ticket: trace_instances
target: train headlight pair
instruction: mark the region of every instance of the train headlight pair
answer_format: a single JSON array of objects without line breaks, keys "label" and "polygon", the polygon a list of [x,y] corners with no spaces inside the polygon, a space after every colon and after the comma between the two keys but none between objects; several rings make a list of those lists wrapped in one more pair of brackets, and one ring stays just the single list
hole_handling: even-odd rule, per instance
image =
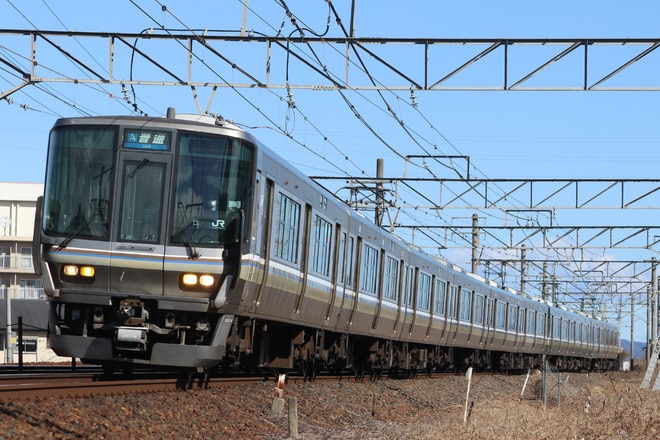
[{"label": "train headlight pair", "polygon": [[62,279],[67,282],[88,283],[92,283],[95,278],[95,270],[94,266],[84,265],[68,264],[62,265]]},{"label": "train headlight pair", "polygon": [[214,287],[216,283],[216,276],[209,274],[183,273],[180,279],[182,287],[186,290],[193,289],[208,289]]}]

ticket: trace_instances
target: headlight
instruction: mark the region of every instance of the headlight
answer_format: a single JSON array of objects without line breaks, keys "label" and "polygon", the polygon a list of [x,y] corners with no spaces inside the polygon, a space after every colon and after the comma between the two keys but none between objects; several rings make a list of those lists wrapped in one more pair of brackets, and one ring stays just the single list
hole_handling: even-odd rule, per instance
[{"label": "headlight", "polygon": [[208,275],[204,274],[206,275],[201,275],[199,278],[199,284],[202,286],[206,287],[210,287],[214,285],[215,283],[215,277],[212,275]]},{"label": "headlight", "polygon": [[74,277],[78,275],[79,271],[79,267],[76,265],[64,265],[63,268],[63,274],[66,276],[70,277]]},{"label": "headlight", "polygon": [[188,286],[193,286],[197,285],[198,280],[198,276],[195,274],[183,274],[182,279],[182,281],[183,285]]},{"label": "headlight", "polygon": [[66,282],[77,283],[82,283],[89,284],[94,282],[95,276],[95,267],[86,265],[82,266],[73,264],[66,264],[62,266],[61,279]]},{"label": "headlight", "polygon": [[180,276],[180,286],[182,290],[196,290],[207,291],[215,287],[217,283],[216,275],[208,274],[185,273]]},{"label": "headlight", "polygon": [[95,275],[95,271],[94,267],[90,266],[82,266],[80,269],[80,276],[85,277],[94,277]]}]

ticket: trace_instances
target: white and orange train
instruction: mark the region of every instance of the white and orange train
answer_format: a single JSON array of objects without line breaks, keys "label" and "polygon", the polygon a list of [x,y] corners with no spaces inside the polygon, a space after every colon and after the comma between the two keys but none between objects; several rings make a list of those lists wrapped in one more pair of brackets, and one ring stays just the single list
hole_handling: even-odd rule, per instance
[{"label": "white and orange train", "polygon": [[429,371],[473,367],[484,370],[529,368],[538,365],[543,354],[559,367],[573,369],[605,369],[615,367],[619,353],[619,331],[616,325],[563,309],[498,286],[420,250],[381,229],[303,175],[245,131],[215,118],[178,115],[170,108],[166,117],[84,117],[59,119],[50,132],[44,195],[38,205],[33,254],[50,303],[50,344],[57,354],[107,366],[136,364],[180,368],[212,368],[218,365],[284,369],[313,364],[318,368],[368,368]]}]

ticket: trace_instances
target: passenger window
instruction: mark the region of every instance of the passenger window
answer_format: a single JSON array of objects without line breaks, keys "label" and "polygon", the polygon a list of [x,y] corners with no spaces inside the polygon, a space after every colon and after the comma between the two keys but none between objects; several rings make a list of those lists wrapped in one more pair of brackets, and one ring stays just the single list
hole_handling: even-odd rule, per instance
[{"label": "passenger window", "polygon": [[545,330],[545,314],[540,313],[538,314],[537,315],[537,319],[536,334],[539,336],[544,336],[546,335]]},{"label": "passenger window", "polygon": [[496,304],[496,327],[499,329],[505,329],[506,321],[506,304],[498,301]]},{"label": "passenger window", "polygon": [[454,319],[458,317],[458,307],[457,302],[458,300],[459,286],[452,284],[449,289],[449,304],[448,317],[452,318]]},{"label": "passenger window", "polygon": [[535,312],[532,310],[528,310],[527,313],[526,330],[526,334],[529,335],[534,335],[535,333],[535,326],[536,322],[535,317]]},{"label": "passenger window", "polygon": [[377,291],[377,284],[379,264],[379,253],[377,249],[364,243],[360,275],[360,287],[364,292],[375,295]]},{"label": "passenger window", "polygon": [[508,310],[508,319],[509,317],[508,323],[507,330],[512,332],[516,331],[517,325],[517,307],[513,305],[509,305]]},{"label": "passenger window", "polygon": [[472,296],[472,291],[464,289],[463,288],[461,292],[460,305],[460,317],[461,321],[470,322],[471,318]]},{"label": "passenger window", "polygon": [[553,321],[552,335],[554,339],[555,339],[559,340],[561,335],[561,327],[560,318],[556,317],[555,317]]},{"label": "passenger window", "polygon": [[338,268],[338,277],[341,283],[345,283],[349,287],[353,287],[353,266],[354,244],[354,237],[350,236],[349,237],[344,231],[341,236],[339,252],[339,258],[341,261]]},{"label": "passenger window", "polygon": [[414,276],[414,268],[412,267],[406,266],[405,271],[406,277],[405,275],[404,296],[404,305],[408,307],[412,307],[413,305]]},{"label": "passenger window", "polygon": [[434,314],[445,315],[446,299],[446,282],[436,279],[435,287],[436,289],[435,293],[434,308]]},{"label": "passenger window", "polygon": [[276,232],[275,237],[275,256],[293,263],[298,263],[298,249],[300,221],[301,205],[280,192],[277,208],[275,223]]},{"label": "passenger window", "polygon": [[396,302],[398,299],[397,295],[399,282],[399,262],[394,258],[387,256],[387,261],[385,267],[385,273],[383,279],[384,286],[383,287],[383,299],[390,300]]},{"label": "passenger window", "polygon": [[417,308],[420,310],[429,311],[430,301],[431,278],[432,277],[424,273],[420,273],[419,276],[418,297],[417,300]]},{"label": "passenger window", "polygon": [[474,323],[479,325],[483,324],[484,304],[485,296],[480,294],[475,294],[474,299]]},{"label": "passenger window", "polygon": [[490,328],[492,328],[495,321],[494,322],[495,307],[494,309],[495,300],[491,298],[489,298],[488,300],[487,298],[486,319],[486,326]]},{"label": "passenger window", "polygon": [[312,260],[312,270],[317,273],[328,277],[330,273],[330,261],[332,238],[332,227],[331,223],[317,215],[315,215],[314,224]]}]

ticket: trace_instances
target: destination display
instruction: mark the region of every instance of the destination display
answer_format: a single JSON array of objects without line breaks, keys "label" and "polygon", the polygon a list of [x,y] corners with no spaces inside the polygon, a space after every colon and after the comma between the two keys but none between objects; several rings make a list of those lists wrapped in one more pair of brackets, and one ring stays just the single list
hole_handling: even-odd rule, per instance
[{"label": "destination display", "polygon": [[124,148],[139,149],[162,150],[170,150],[170,133],[165,131],[138,130],[140,131],[132,130],[126,130],[124,140]]}]

